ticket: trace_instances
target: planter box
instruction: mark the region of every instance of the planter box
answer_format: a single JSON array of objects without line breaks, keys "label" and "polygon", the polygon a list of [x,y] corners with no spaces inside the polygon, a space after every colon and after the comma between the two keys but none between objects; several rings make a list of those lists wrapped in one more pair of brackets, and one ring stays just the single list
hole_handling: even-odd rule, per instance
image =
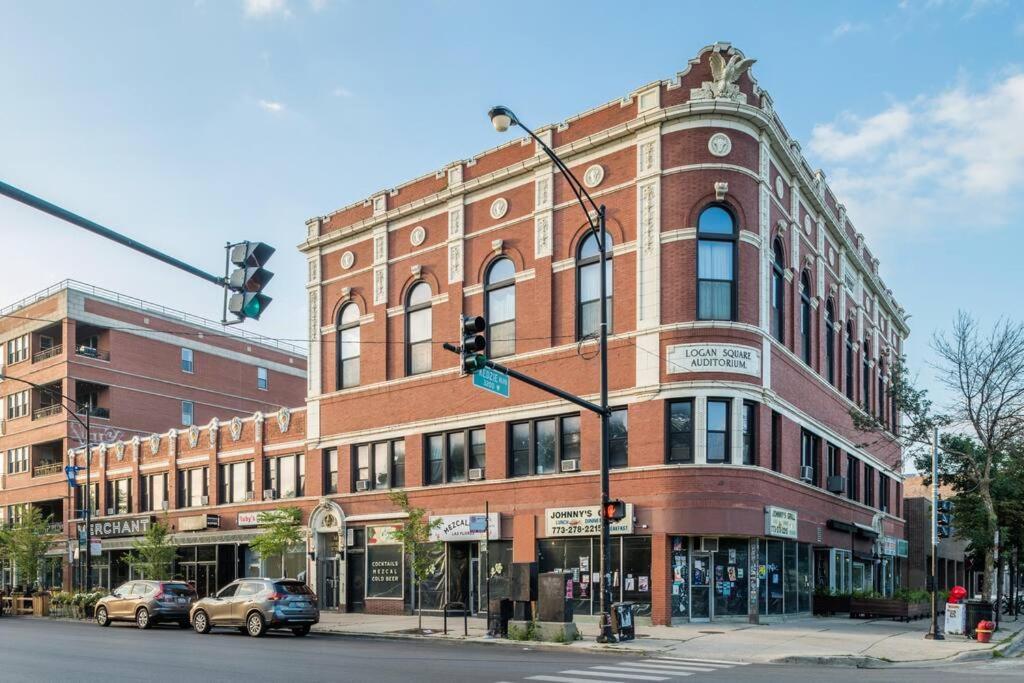
[{"label": "planter box", "polygon": [[921,618],[930,614],[930,606],[928,602],[914,603],[896,599],[884,598],[850,598],[850,618],[856,617],[871,618],[891,618],[905,621]]},{"label": "planter box", "polygon": [[50,595],[46,594],[34,596],[32,599],[33,615],[36,616],[48,616],[50,611]]},{"label": "planter box", "polygon": [[813,614],[823,616],[831,616],[837,613],[846,613],[850,612],[851,597],[839,595],[827,595],[817,596],[813,596]]}]

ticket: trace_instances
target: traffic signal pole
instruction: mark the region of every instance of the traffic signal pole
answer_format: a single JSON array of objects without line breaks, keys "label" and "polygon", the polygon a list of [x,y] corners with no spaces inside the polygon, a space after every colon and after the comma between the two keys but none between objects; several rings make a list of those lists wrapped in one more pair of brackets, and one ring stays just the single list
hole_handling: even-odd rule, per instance
[{"label": "traffic signal pole", "polygon": [[932,470],[932,547],[930,572],[931,576],[931,623],[929,631],[926,635],[925,639],[944,640],[944,636],[940,631],[938,625],[938,597],[937,574],[937,558],[939,539],[939,532],[938,528],[939,512],[938,506],[939,496],[938,467],[938,429],[933,427]]}]

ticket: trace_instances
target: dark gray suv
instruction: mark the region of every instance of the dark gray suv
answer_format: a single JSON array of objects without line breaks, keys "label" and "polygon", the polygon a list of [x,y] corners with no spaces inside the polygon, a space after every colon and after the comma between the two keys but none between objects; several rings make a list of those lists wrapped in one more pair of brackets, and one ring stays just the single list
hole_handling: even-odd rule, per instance
[{"label": "dark gray suv", "polygon": [[269,629],[289,629],[297,636],[305,636],[320,619],[316,596],[304,582],[290,579],[244,578],[228,584],[215,595],[201,599],[192,606],[189,618],[196,633],[206,634],[215,626],[236,627],[254,637],[262,636]]}]

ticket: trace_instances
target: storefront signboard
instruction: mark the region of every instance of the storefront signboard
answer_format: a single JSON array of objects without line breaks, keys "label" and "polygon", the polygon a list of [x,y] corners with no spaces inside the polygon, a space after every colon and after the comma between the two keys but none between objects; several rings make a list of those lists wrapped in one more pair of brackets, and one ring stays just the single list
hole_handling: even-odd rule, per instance
[{"label": "storefront signboard", "polygon": [[[547,537],[586,536],[599,535],[601,529],[600,506],[582,506],[569,508],[549,508],[545,510],[545,532]],[[609,530],[611,534],[616,535],[632,534],[634,529],[634,508],[632,503],[626,503],[626,516],[621,520],[610,524]]]},{"label": "storefront signboard", "polygon": [[500,513],[492,513],[486,516],[482,513],[479,514],[445,515],[429,517],[432,524],[436,520],[440,520],[440,524],[431,530],[431,540],[445,542],[474,541],[482,540],[484,536],[484,529],[487,528],[487,537],[491,540],[496,540],[500,538]]},{"label": "storefront signboard", "polygon": [[393,545],[402,543],[393,532],[399,528],[397,525],[382,526],[367,527],[366,532],[366,543],[368,547],[378,545]]},{"label": "storefront signboard", "polygon": [[90,542],[90,555],[94,557],[101,556],[103,551],[102,548],[102,541],[98,540],[95,540]]},{"label": "storefront signboard", "polygon": [[773,506],[765,506],[765,535],[793,539],[798,539],[798,512],[791,510]]},{"label": "storefront signboard", "polygon": [[897,553],[898,539],[891,536],[880,536],[879,543],[881,547],[881,554],[884,555],[895,556]]},{"label": "storefront signboard", "polygon": [[260,519],[261,511],[251,511],[247,512],[241,512],[237,513],[237,521],[236,523],[239,528],[252,527],[260,526]]},{"label": "storefront signboard", "polygon": [[897,539],[896,556],[902,558],[907,558],[909,551],[909,542],[905,539]]},{"label": "storefront signboard", "polygon": [[367,571],[366,598],[389,599],[396,599],[401,600],[403,596],[404,559],[402,546],[391,544],[379,544],[367,546]]},{"label": "storefront signboard", "polygon": [[89,538],[109,538],[125,536],[141,536],[147,531],[152,520],[150,515],[91,522]]},{"label": "storefront signboard", "polygon": [[671,345],[666,348],[667,373],[710,372],[723,372],[743,374],[760,377],[761,373],[761,351],[752,347],[734,344],[703,343],[701,344],[691,344]]},{"label": "storefront signboard", "polygon": [[217,517],[214,515],[208,515],[202,514],[183,517],[178,519],[178,529],[181,531],[196,531],[205,530],[208,526],[208,517]]}]

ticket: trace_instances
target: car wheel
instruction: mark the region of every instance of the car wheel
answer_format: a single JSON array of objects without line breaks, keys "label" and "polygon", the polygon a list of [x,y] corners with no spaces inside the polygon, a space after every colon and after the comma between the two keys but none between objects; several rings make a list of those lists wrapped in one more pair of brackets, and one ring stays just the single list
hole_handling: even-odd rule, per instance
[{"label": "car wheel", "polygon": [[205,634],[209,633],[211,626],[207,615],[204,611],[200,610],[192,616],[192,624],[194,631],[200,634]]},{"label": "car wheel", "polygon": [[311,629],[310,625],[306,625],[298,627],[292,629],[293,634],[298,637],[303,637],[309,634]]},{"label": "car wheel", "polygon": [[107,609],[105,607],[101,607],[96,610],[96,621],[98,625],[102,627],[106,627],[110,626],[111,622],[108,615]]},{"label": "car wheel", "polygon": [[151,624],[149,611],[144,607],[136,611],[136,618],[135,620],[138,628],[144,630],[150,628]]},{"label": "car wheel", "polygon": [[246,624],[247,633],[252,637],[259,637],[263,636],[266,630],[265,622],[262,616],[258,611],[254,611],[247,617]]}]

